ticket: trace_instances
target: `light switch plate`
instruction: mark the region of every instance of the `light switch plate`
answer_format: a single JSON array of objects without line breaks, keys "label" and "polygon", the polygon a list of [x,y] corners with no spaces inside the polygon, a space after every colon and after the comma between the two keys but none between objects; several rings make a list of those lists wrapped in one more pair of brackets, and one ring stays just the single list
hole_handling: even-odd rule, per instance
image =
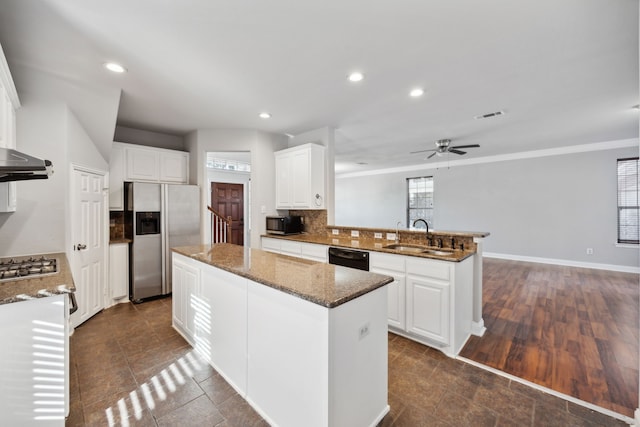
[{"label": "light switch plate", "polygon": [[382,239],[382,233],[380,232],[375,232],[374,234],[374,238],[377,239]]},{"label": "light switch plate", "polygon": [[332,234],[335,235],[339,235],[339,230],[337,229],[332,229]]},{"label": "light switch plate", "polygon": [[359,231],[357,230],[352,230],[351,233],[351,237],[355,237],[355,238],[359,237]]},{"label": "light switch plate", "polygon": [[386,239],[389,240],[395,240],[396,238],[396,233],[387,233],[386,235]]}]

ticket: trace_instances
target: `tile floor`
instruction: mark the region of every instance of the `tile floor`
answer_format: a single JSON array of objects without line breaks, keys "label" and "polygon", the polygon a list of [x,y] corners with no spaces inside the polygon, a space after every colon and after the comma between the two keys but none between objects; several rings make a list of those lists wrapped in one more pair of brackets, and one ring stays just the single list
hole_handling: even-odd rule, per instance
[{"label": "tile floor", "polygon": [[[196,426],[241,427],[268,425],[214,370],[202,362],[188,344],[171,328],[171,298],[166,298],[138,304],[121,304],[103,311],[77,328],[71,340],[71,410],[66,426]],[[435,350],[389,333],[389,402],[391,410],[379,426],[625,426],[622,422],[535,390],[460,361],[450,359]]]}]

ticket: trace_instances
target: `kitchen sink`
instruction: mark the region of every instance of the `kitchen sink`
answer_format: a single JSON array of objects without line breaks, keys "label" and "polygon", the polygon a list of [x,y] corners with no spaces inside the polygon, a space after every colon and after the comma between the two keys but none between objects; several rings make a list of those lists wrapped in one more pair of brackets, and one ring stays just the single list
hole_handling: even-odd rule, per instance
[{"label": "kitchen sink", "polygon": [[451,256],[455,254],[451,251],[431,248],[423,246],[418,245],[402,244],[391,244],[382,247],[385,249],[389,249],[401,252],[412,253],[420,253],[433,255],[444,256]]}]

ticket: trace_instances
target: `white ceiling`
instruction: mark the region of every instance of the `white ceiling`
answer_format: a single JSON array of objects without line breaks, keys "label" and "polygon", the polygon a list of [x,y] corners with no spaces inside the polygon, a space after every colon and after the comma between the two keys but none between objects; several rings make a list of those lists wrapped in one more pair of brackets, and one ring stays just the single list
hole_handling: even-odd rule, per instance
[{"label": "white ceiling", "polygon": [[[630,108],[638,102],[638,0],[403,0],[327,0],[314,2],[299,0],[3,0],[0,4],[0,40],[20,93],[29,91],[34,79],[25,76],[49,73],[88,95],[67,100],[96,142],[108,146],[115,123],[100,121],[105,108],[97,108],[96,95],[122,91],[117,112],[117,124],[181,135],[200,128],[249,128],[292,135],[327,126],[336,128],[336,171],[345,172],[425,163],[425,155],[409,155],[410,151],[431,148],[437,139],[452,138],[452,145],[481,144],[481,148],[470,150],[464,158],[638,137],[638,111]],[[109,75],[101,66],[107,60],[119,61],[129,69],[125,75]],[[366,79],[354,85],[345,78],[353,70],[363,71]],[[474,116],[504,109],[506,116],[475,121]],[[415,87],[423,87],[427,93],[419,99],[409,98],[408,91]],[[262,110],[273,114],[269,121],[257,117]]]}]

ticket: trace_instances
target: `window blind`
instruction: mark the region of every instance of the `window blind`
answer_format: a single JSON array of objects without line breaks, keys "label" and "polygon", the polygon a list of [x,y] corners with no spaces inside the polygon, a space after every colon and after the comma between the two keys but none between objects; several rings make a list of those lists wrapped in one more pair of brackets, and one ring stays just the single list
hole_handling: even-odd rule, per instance
[{"label": "window blind", "polygon": [[638,244],[640,240],[640,220],[639,197],[639,165],[638,158],[629,158],[627,159],[618,159],[617,164],[617,177],[618,185],[617,194],[618,216],[618,243],[623,243]]}]

